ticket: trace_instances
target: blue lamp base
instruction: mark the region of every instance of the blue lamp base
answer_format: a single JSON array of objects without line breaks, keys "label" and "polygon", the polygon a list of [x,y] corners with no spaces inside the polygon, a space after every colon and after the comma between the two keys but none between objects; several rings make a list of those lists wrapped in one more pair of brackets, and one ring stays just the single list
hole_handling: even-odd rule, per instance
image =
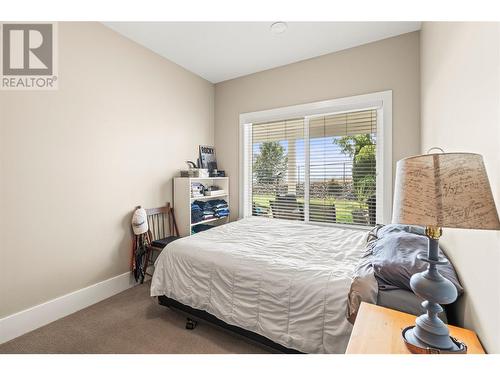
[{"label": "blue lamp base", "polygon": [[410,285],[415,294],[425,300],[422,305],[426,313],[416,318],[416,326],[405,329],[403,336],[406,342],[415,347],[427,352],[444,352],[452,353],[455,352],[463,352],[463,346],[458,343],[449,336],[449,330],[447,326],[437,315],[444,310],[439,304],[449,304],[455,301],[457,297],[457,289],[451,282],[440,274],[437,268],[438,265],[446,264],[448,260],[438,257],[438,242],[442,232],[440,227],[426,227],[426,234],[429,240],[428,252],[427,256],[420,256],[417,258],[429,264],[427,270],[412,276],[410,280]]}]

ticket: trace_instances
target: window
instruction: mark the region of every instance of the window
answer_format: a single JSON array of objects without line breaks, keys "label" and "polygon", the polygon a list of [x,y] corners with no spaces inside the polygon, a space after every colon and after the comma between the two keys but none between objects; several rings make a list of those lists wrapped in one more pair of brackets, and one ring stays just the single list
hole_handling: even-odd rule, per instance
[{"label": "window", "polygon": [[276,218],[299,220],[304,220],[304,163],[305,159],[304,140],[304,119],[295,119],[282,121],[256,124],[252,125],[251,177],[252,181],[251,188],[252,216],[268,216]]},{"label": "window", "polygon": [[321,116],[310,119],[309,126],[309,220],[315,222],[330,222],[346,224],[374,225],[376,221],[376,133],[377,113],[375,109],[351,112],[326,116]]},{"label": "window", "polygon": [[241,202],[243,209],[240,216],[261,216],[315,223],[366,226],[390,221],[392,173],[383,173],[391,170],[390,129],[391,94],[386,92],[350,98],[348,106],[336,101],[331,101],[242,115],[242,191]]}]

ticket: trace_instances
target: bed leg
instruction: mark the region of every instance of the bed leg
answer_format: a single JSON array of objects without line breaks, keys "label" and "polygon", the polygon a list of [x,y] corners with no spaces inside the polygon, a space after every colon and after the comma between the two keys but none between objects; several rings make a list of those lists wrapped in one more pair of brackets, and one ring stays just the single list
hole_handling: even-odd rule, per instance
[{"label": "bed leg", "polygon": [[190,319],[192,318],[187,318],[186,325],[186,327],[185,328],[189,330],[193,330],[197,325],[197,321]]}]

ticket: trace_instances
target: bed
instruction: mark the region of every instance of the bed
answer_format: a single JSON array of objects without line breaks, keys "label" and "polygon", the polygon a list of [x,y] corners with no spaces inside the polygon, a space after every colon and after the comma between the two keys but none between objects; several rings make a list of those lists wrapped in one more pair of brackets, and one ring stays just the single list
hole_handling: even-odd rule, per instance
[{"label": "bed", "polygon": [[176,241],[168,245],[155,262],[155,270],[151,284],[151,294],[197,311],[202,311],[229,325],[265,338],[285,348],[305,353],[344,353],[352,327],[346,317],[347,298],[354,270],[363,255],[366,244],[367,231],[306,224],[292,221],[253,217],[226,224]]}]

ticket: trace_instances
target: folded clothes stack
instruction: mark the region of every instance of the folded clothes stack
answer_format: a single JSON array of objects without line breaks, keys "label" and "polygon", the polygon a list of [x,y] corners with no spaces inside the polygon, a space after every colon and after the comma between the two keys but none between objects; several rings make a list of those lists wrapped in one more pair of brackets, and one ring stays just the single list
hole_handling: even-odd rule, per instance
[{"label": "folded clothes stack", "polygon": [[194,223],[198,222],[203,220],[203,211],[201,207],[195,202],[191,204],[191,222]]},{"label": "folded clothes stack", "polygon": [[227,202],[224,200],[220,200],[216,199],[204,202],[197,200],[192,203],[191,208],[191,218],[192,223],[196,223],[202,221],[214,218],[220,218],[229,216],[229,210]]},{"label": "folded clothes stack", "polygon": [[211,210],[204,210],[202,211],[203,217],[202,215],[202,220],[206,220],[213,219],[215,216],[213,211]]},{"label": "folded clothes stack", "polygon": [[229,216],[229,210],[227,202],[224,200],[213,200],[215,201],[211,201],[215,214],[216,217],[225,217]]},{"label": "folded clothes stack", "polygon": [[211,205],[207,202],[199,201],[197,200],[192,203],[191,208],[191,222],[194,223],[215,218],[215,213]]},{"label": "folded clothes stack", "polygon": [[192,234],[198,233],[209,229],[213,228],[213,226],[204,224],[198,224],[200,225],[193,226],[192,229]]}]

